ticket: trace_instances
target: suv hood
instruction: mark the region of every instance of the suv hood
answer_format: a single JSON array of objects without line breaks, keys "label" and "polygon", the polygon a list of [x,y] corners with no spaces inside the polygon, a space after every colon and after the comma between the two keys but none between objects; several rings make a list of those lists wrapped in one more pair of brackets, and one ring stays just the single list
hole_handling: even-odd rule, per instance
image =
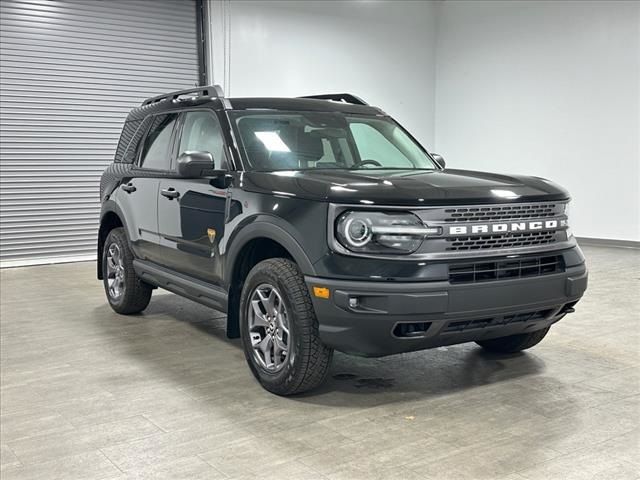
[{"label": "suv hood", "polygon": [[447,169],[442,171],[390,170],[355,171],[341,170],[316,170],[261,172],[242,172],[243,189],[255,192],[339,203],[358,204],[405,205],[410,206],[433,205],[481,204],[539,201],[552,201],[569,199],[569,193],[561,187],[547,180],[538,177],[514,176],[471,171]]}]

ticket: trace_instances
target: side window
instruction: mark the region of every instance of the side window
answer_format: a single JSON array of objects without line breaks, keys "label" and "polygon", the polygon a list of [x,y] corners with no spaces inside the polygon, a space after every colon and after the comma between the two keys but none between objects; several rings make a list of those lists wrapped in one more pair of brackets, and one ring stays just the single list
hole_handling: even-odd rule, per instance
[{"label": "side window", "polygon": [[135,162],[141,147],[142,140],[147,131],[149,126],[153,120],[153,117],[147,117],[142,121],[135,121],[137,126],[122,156],[122,162],[131,164]]},{"label": "side window", "polygon": [[361,123],[352,123],[350,126],[361,160],[375,160],[387,167],[400,168],[413,167],[413,163],[397,148],[376,129],[367,124]]},{"label": "side window", "polygon": [[224,148],[224,143],[222,131],[218,121],[214,114],[206,111],[193,111],[185,113],[184,124],[178,152],[178,156],[187,151],[198,151],[211,153],[217,169],[226,169],[227,165]]},{"label": "side window", "polygon": [[139,119],[135,121],[125,121],[123,128],[116,150],[115,154],[114,161],[119,163],[124,162],[125,153],[131,142],[135,133],[139,127],[141,122]]},{"label": "side window", "polygon": [[152,118],[152,123],[144,142],[140,159],[140,166],[143,168],[159,170],[169,170],[171,157],[171,141],[172,135],[178,114],[168,114],[166,115],[158,115]]}]

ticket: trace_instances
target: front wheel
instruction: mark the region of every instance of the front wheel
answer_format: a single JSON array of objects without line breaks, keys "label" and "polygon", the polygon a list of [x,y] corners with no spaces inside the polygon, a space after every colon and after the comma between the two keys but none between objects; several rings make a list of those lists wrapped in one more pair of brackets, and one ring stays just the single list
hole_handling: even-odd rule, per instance
[{"label": "front wheel", "polygon": [[477,341],[476,343],[486,350],[501,353],[516,353],[534,346],[538,344],[546,335],[551,327],[546,328],[529,333],[519,334],[487,340]]},{"label": "front wheel", "polygon": [[122,227],[110,231],[105,241],[102,259],[103,279],[105,291],[110,305],[115,312],[122,314],[129,314],[138,313],[146,308],[150,301],[152,291],[152,287],[144,282],[136,275],[133,265],[133,255],[129,247],[128,240]]},{"label": "front wheel", "polygon": [[325,379],[328,372],[333,351],[321,342],[318,331],[318,324],[308,290],[303,277],[295,263],[285,258],[275,258],[260,262],[250,271],[244,283],[240,301],[240,322],[242,342],[246,358],[252,373],[265,389],[279,395],[290,395],[304,392],[319,386]]}]

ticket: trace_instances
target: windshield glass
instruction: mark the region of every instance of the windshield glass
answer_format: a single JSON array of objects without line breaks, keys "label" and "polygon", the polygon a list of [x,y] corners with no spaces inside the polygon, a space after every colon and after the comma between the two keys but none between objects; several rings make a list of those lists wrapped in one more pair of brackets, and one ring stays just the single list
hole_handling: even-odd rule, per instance
[{"label": "windshield glass", "polygon": [[404,170],[423,169],[437,169],[435,163],[402,128],[389,118],[381,117],[348,115],[343,113],[307,112],[230,112],[240,138],[245,159],[249,169],[263,171],[321,169],[400,169]]}]

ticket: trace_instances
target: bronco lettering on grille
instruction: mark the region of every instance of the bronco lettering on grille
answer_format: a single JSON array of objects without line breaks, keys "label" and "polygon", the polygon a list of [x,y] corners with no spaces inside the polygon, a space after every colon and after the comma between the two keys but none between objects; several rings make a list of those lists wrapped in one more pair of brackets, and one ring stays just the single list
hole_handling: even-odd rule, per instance
[{"label": "bronco lettering on grille", "polygon": [[563,224],[557,220],[542,220],[540,221],[517,222],[507,223],[484,224],[470,225],[457,225],[449,227],[449,235],[459,235],[491,233],[521,232],[531,231],[556,229]]}]

